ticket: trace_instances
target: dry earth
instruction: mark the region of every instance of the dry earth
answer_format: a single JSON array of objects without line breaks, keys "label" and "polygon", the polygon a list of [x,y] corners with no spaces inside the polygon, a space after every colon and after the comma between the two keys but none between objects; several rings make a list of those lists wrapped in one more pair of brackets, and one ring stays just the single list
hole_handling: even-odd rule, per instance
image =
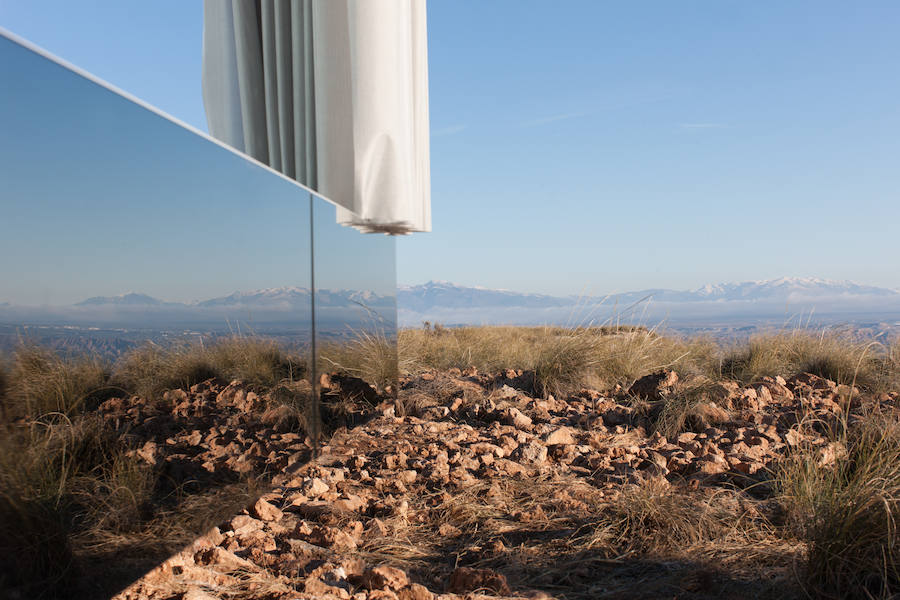
[{"label": "dry earth", "polygon": [[[264,400],[237,382],[224,386],[211,380],[152,403],[137,398],[108,400],[101,408],[105,418],[134,424],[128,434],[145,441],[137,452],[144,460],[164,467],[173,477],[203,479],[251,472],[263,474],[273,485],[252,506],[212,529],[116,596],[120,600],[239,598],[444,599],[481,596],[527,598],[624,598],[801,597],[793,571],[804,552],[800,543],[779,531],[779,507],[772,495],[771,471],[788,449],[801,443],[818,445],[823,465],[843,450],[797,423],[819,416],[824,423],[840,414],[852,390],[808,373],[789,380],[766,378],[747,388],[731,382],[702,384],[679,433],[665,437],[659,427],[681,413],[665,414],[666,399],[684,385],[673,371],[653,373],[628,389],[582,390],[565,400],[535,397],[532,375],[517,370],[489,375],[455,369],[403,378],[398,401],[383,398],[357,380],[325,377],[326,411],[346,424],[332,433],[316,459],[310,461],[310,442],[276,413],[263,413]],[[877,401],[896,405],[897,393],[881,395]]]}]

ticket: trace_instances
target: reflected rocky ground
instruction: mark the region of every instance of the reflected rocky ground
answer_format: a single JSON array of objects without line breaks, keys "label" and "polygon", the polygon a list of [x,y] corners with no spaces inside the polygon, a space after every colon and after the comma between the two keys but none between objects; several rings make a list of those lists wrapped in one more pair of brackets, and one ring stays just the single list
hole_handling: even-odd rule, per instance
[{"label": "reflected rocky ground", "polygon": [[317,409],[309,379],[307,348],[298,354],[271,339],[255,337],[224,337],[209,343],[145,343],[110,362],[95,354],[77,353],[69,346],[64,354],[29,342],[0,359],[0,485],[0,589],[3,597],[109,597],[216,524],[231,518],[270,486],[273,474],[290,472],[309,461],[321,436],[329,434],[335,427],[359,421],[353,402],[377,404],[378,392],[359,378],[336,375],[328,384],[330,402],[323,414]]}]

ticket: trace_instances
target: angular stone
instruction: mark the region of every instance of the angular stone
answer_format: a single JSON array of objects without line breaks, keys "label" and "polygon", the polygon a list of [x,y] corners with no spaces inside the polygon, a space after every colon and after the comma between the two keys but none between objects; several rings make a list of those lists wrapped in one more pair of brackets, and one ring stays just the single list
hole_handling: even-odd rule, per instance
[{"label": "angular stone", "polygon": [[533,424],[532,420],[518,409],[514,407],[509,407],[503,412],[502,421],[504,424],[509,425],[521,430],[530,431]]},{"label": "angular stone", "polygon": [[251,512],[259,519],[263,521],[276,521],[281,519],[283,515],[283,512],[275,506],[263,499],[259,499],[254,505]]},{"label": "angular stone", "polygon": [[573,445],[577,443],[576,440],[571,431],[568,427],[561,427],[552,431],[544,436],[543,441],[548,445],[558,445],[562,444],[569,445]]},{"label": "angular stone", "polygon": [[543,445],[535,441],[530,441],[519,446],[514,453],[514,458],[528,464],[541,464],[545,462],[547,458],[547,448]]}]

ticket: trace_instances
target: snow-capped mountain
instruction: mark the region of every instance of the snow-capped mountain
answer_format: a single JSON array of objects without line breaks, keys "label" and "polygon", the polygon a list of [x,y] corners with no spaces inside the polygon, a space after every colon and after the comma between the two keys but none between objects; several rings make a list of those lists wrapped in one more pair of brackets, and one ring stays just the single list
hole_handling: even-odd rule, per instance
[{"label": "snow-capped mountain", "polygon": [[735,283],[707,284],[691,292],[681,293],[666,290],[661,295],[669,297],[677,296],[701,300],[746,301],[777,299],[858,296],[897,297],[900,293],[896,290],[862,285],[849,281],[839,281],[816,278],[793,278],[785,277],[778,279]]},{"label": "snow-capped mountain", "polygon": [[[310,289],[296,286],[284,286],[246,291],[238,291],[222,296],[190,302],[170,302],[147,294],[131,292],[115,296],[97,296],[69,305],[0,305],[0,326],[27,323],[31,325],[159,329],[230,329],[243,322],[256,331],[306,331],[311,307]],[[345,330],[349,326],[361,327],[371,321],[390,324],[396,321],[396,297],[392,294],[379,294],[370,290],[323,290],[316,292],[317,324],[320,330]]]},{"label": "snow-capped mountain", "polygon": [[[726,302],[735,301],[746,302],[799,299],[833,298],[880,298],[900,300],[900,290],[861,285],[848,281],[837,281],[814,278],[781,278],[772,280],[731,283],[707,284],[696,289],[685,291],[659,288],[612,294],[605,298],[594,298],[598,302],[636,302],[644,299],[659,302]],[[500,306],[537,308],[559,306],[570,306],[576,302],[585,303],[584,298],[570,296],[562,297],[456,285],[448,282],[431,281],[425,284],[398,287],[398,304],[405,310],[419,310],[435,307],[449,308],[453,307]]]},{"label": "snow-capped mountain", "polygon": [[402,286],[398,288],[397,298],[399,306],[406,310],[419,311],[438,306],[443,307],[495,307],[514,306],[547,307],[564,306],[571,303],[570,299],[538,294],[523,293],[479,287],[466,287],[442,281],[431,281],[425,284],[413,286]]},{"label": "snow-capped mountain", "polygon": [[310,302],[310,289],[293,286],[282,286],[284,287],[269,288],[245,292],[237,291],[229,295],[197,302],[196,306],[207,308],[212,307],[245,306],[269,307],[276,306],[295,305],[308,306]]},{"label": "snow-capped mountain", "polygon": [[[310,289],[293,286],[284,286],[248,291],[236,291],[228,295],[190,303],[167,302],[145,294],[129,293],[116,296],[99,296],[90,298],[73,305],[81,308],[102,307],[127,307],[144,308],[165,307],[191,309],[237,308],[280,309],[294,307],[308,307],[310,303]],[[368,290],[317,290],[317,303],[322,306],[346,306],[350,305],[381,306],[393,302],[392,296],[383,296]]]},{"label": "snow-capped mountain", "polygon": [[506,323],[515,324],[580,322],[640,313],[644,319],[682,320],[783,318],[787,314],[815,312],[822,315],[900,315],[900,291],[842,281],[813,278],[781,278],[772,280],[708,284],[693,290],[651,289],[612,294],[606,297],[559,297],[462,286],[444,282],[431,282],[421,285],[401,287],[397,292],[401,323],[411,325],[427,320],[448,323]]}]

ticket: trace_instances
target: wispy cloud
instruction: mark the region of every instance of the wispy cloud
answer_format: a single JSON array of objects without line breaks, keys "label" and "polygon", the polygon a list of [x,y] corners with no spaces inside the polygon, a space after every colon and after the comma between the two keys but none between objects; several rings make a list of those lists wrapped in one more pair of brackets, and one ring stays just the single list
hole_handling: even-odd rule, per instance
[{"label": "wispy cloud", "polygon": [[680,129],[689,130],[697,130],[720,129],[729,127],[726,124],[713,122],[698,122],[696,123],[681,123],[677,125]]},{"label": "wispy cloud", "polygon": [[589,114],[585,112],[573,112],[571,113],[566,113],[548,116],[528,121],[522,123],[521,126],[525,127],[529,127],[547,124],[571,119],[584,117]]},{"label": "wispy cloud", "polygon": [[459,133],[467,129],[467,125],[462,124],[458,124],[432,130],[431,135],[436,137],[439,136],[445,136],[454,135]]}]

